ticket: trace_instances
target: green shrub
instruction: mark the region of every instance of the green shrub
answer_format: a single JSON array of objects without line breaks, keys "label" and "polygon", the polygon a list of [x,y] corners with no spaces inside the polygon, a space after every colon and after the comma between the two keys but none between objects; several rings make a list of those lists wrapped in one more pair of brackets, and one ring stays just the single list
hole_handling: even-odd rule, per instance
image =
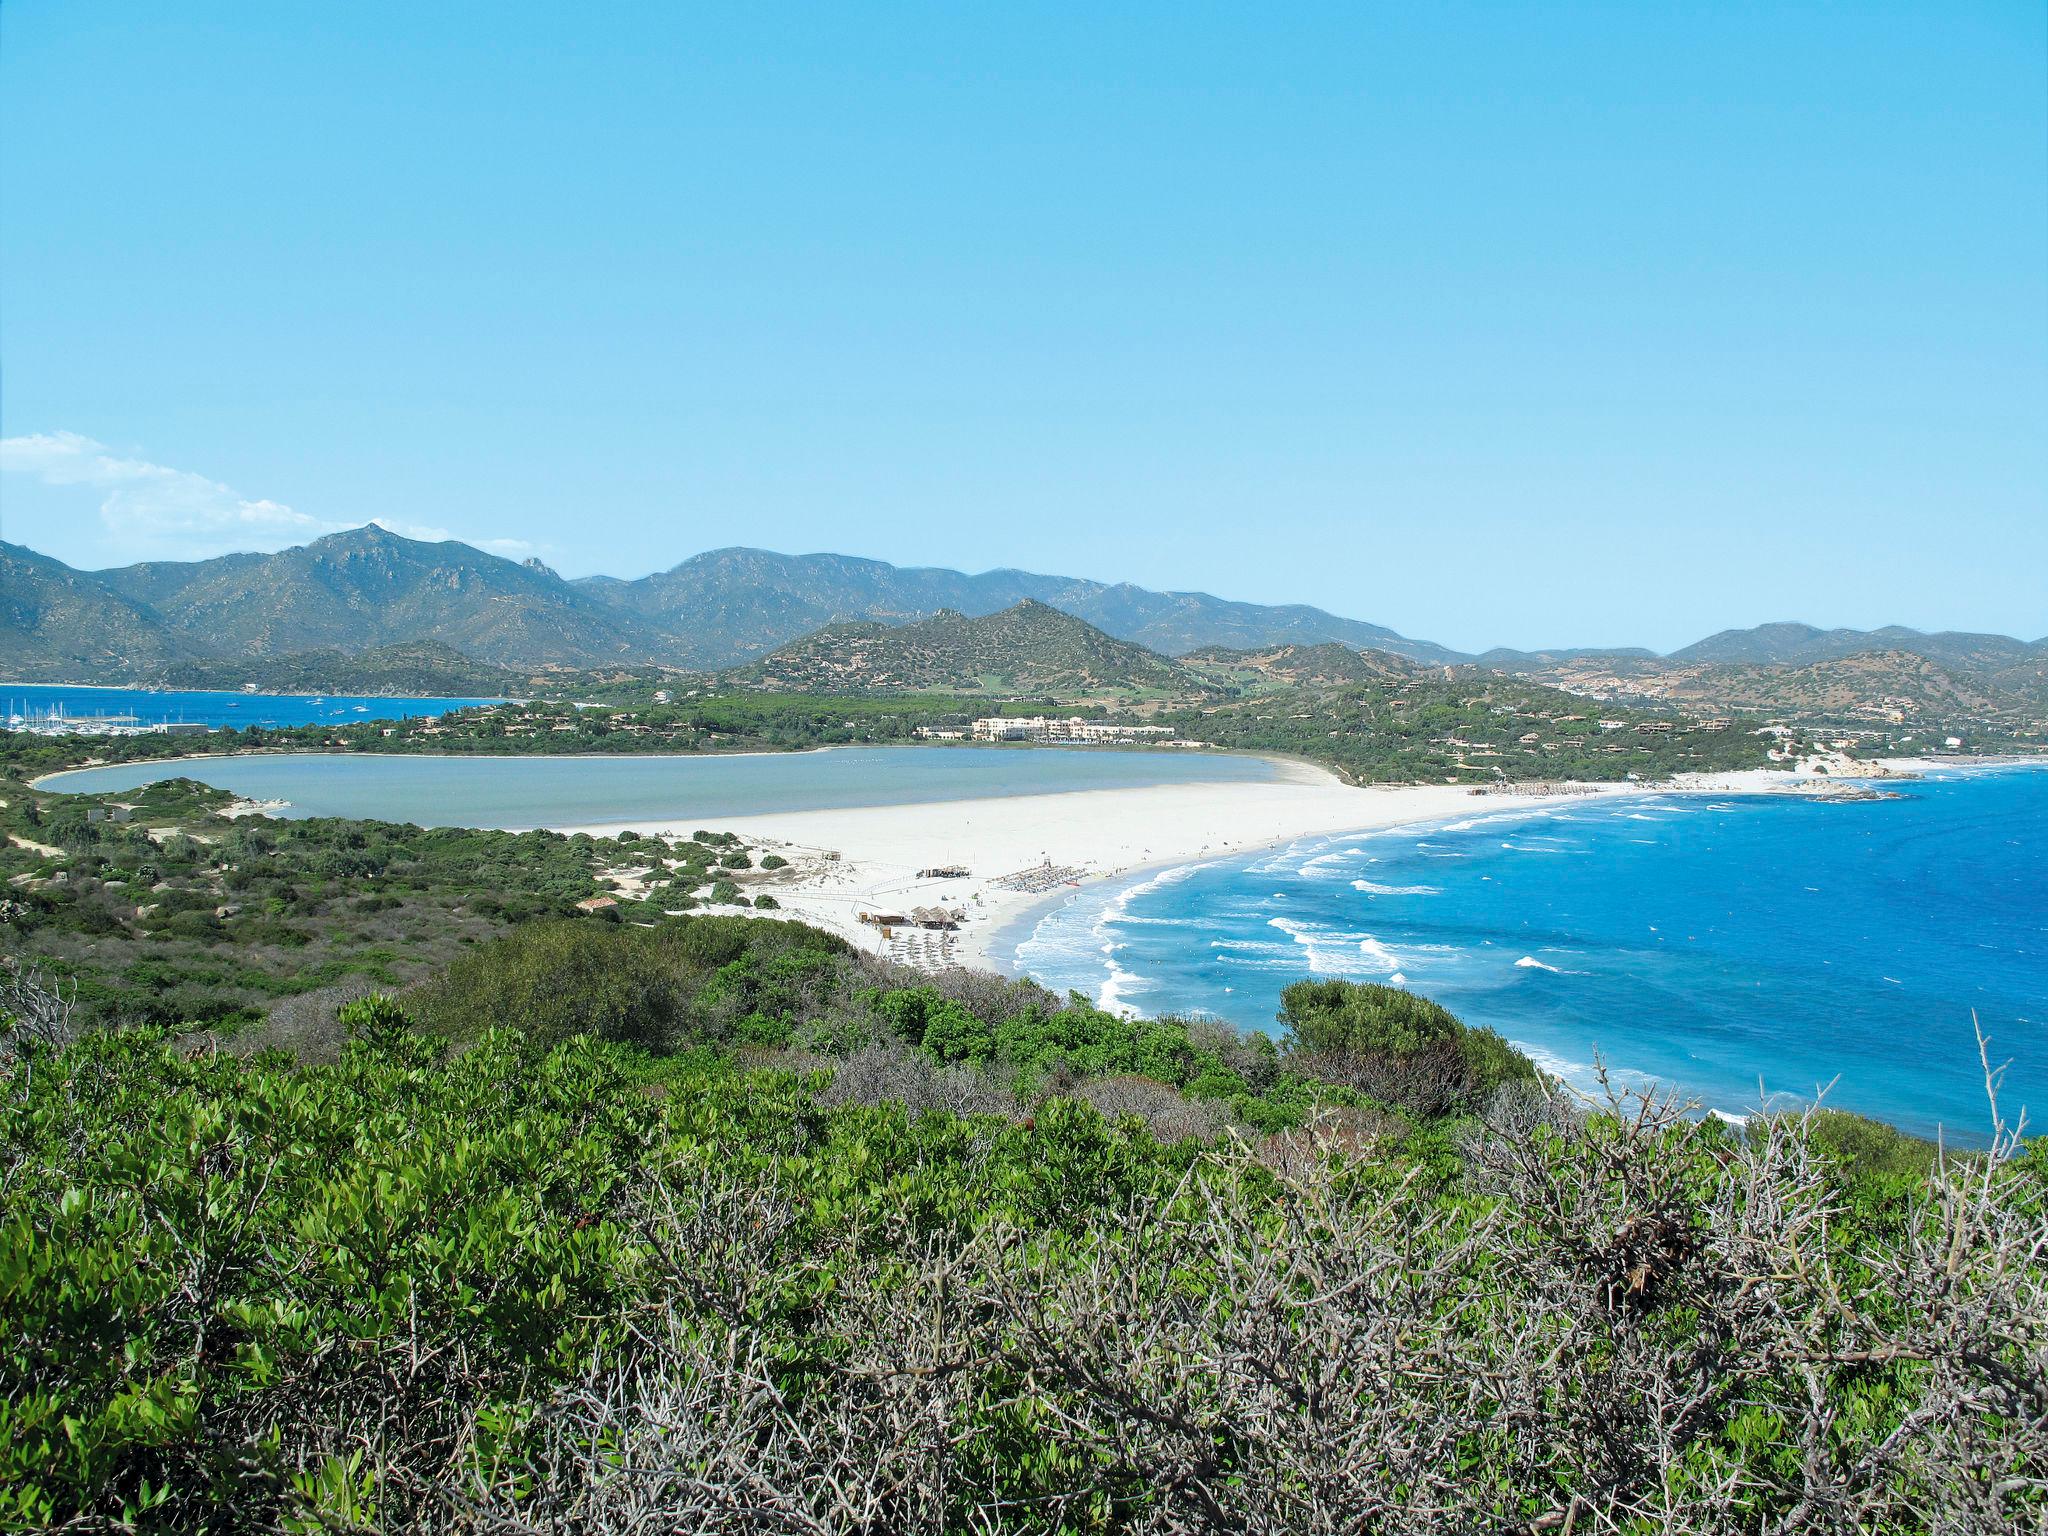
[{"label": "green shrub", "polygon": [[1456,1038],[1464,1028],[1449,1011],[1431,1000],[1394,987],[1340,980],[1304,980],[1284,988],[1278,1019],[1290,1031],[1290,1043],[1305,1050],[1345,1050],[1376,1053],[1409,1054],[1431,1044]]},{"label": "green shrub", "polygon": [[659,931],[567,921],[530,923],[460,957],[417,995],[422,1018],[430,1028],[459,1040],[476,1040],[494,1029],[516,1029],[546,1045],[580,1034],[662,1048],[675,1036],[682,1018],[685,973]]},{"label": "green shrub", "polygon": [[1396,988],[1338,980],[1307,980],[1284,988],[1279,1020],[1288,1027],[1287,1053],[1298,1071],[1357,1091],[1372,1102],[1398,1107],[1426,1119],[1478,1112],[1505,1083],[1536,1079],[1535,1065],[1493,1030],[1469,1028],[1436,1002]]}]

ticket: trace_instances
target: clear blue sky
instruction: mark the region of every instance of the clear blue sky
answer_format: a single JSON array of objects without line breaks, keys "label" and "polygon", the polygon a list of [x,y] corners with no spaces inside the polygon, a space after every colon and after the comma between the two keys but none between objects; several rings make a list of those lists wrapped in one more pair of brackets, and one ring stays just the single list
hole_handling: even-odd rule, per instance
[{"label": "clear blue sky", "polygon": [[275,546],[368,518],[540,554],[566,573],[638,574],[727,542],[980,569],[1000,564],[1324,607],[1452,644],[1684,643],[1718,627],[1781,618],[2048,633],[2048,26],[2042,3],[1736,4],[757,6],[6,1],[0,16],[0,491],[6,536],[88,566]]}]

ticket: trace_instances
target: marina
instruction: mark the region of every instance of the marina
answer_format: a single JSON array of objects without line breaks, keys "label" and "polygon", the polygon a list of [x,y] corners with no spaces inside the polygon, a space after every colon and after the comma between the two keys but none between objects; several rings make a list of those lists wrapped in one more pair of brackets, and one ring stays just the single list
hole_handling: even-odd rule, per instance
[{"label": "marina", "polygon": [[342,695],[265,694],[252,690],[166,690],[57,684],[0,683],[0,717],[10,729],[43,736],[189,735],[199,739],[219,731],[327,725],[334,726],[437,716],[456,709],[499,701],[479,698]]}]

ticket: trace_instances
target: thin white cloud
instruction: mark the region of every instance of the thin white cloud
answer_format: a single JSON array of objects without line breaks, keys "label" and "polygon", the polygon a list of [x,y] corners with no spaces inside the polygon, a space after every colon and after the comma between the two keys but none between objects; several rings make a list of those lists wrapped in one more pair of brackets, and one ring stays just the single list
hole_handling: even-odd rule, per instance
[{"label": "thin white cloud", "polygon": [[[76,488],[98,495],[105,550],[121,561],[155,558],[190,560],[236,551],[272,551],[358,525],[319,519],[273,499],[246,497],[232,487],[200,474],[127,456],[83,434],[61,431],[0,438],[0,472],[24,474],[54,488]],[[445,528],[377,518],[376,525],[411,539],[438,543],[459,537]],[[514,559],[534,551],[534,546],[517,538],[472,541],[479,547]]]},{"label": "thin white cloud", "polygon": [[463,539],[458,534],[439,526],[408,523],[380,517],[371,520],[376,526],[410,539],[426,542],[442,542],[455,541],[467,543],[474,548],[508,558],[517,559],[533,555],[541,547],[527,540],[512,538]]},{"label": "thin white cloud", "polygon": [[456,535],[442,527],[407,523],[379,517],[370,520],[373,525],[406,538],[424,542],[445,542],[455,539]]},{"label": "thin white cloud", "polygon": [[225,549],[278,548],[337,528],[274,500],[244,497],[227,485],[195,473],[125,456],[76,432],[60,431],[0,439],[0,470],[33,475],[48,486],[86,488],[100,494],[100,516],[112,543],[122,546],[214,554]]}]

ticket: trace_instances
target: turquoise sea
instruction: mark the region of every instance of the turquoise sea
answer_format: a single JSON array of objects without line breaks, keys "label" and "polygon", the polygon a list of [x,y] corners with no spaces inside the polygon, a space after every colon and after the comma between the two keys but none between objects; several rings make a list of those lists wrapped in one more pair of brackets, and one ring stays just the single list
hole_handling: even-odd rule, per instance
[{"label": "turquoise sea", "polygon": [[462,756],[319,754],[256,755],[95,768],[50,776],[45,787],[65,792],[116,791],[168,777],[187,776],[259,801],[285,800],[284,817],[337,816],[510,829],[706,819],[785,811],[905,804],[1194,782],[1267,782],[1284,771],[1272,760],[1217,752],[926,746],[829,749],[817,752],[712,756]]},{"label": "turquoise sea", "polygon": [[1078,896],[1017,936],[1014,964],[1046,983],[1145,1011],[1197,1011],[1272,1031],[1281,987],[1308,974],[1406,985],[1513,1039],[1546,1067],[1585,1087],[1597,1057],[1623,1078],[1655,1077],[1731,1114],[1827,1092],[1828,1103],[1965,1143],[1981,1143],[1989,1125],[1971,1011],[1993,1039],[1993,1062],[2009,1061],[2001,1106],[2048,1117],[2048,771],[1953,772],[1902,785],[1903,799],[1843,804],[1770,797],[1599,799],[1362,835],[1308,839],[1261,854],[1172,868]]},{"label": "turquoise sea", "polygon": [[241,729],[253,726],[272,728],[318,724],[336,724],[431,716],[492,700],[460,698],[336,695],[317,696],[208,691],[170,691],[0,682],[0,724],[17,716],[33,719],[55,711],[70,716],[134,715],[144,725],[180,722]]}]

